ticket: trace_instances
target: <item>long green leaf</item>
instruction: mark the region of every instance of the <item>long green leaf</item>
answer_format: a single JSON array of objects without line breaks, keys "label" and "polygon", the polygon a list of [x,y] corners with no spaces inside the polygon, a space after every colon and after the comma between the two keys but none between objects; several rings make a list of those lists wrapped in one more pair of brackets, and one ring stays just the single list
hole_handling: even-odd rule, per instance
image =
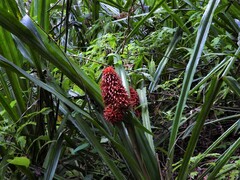
[{"label": "long green leaf", "polygon": [[49,11],[48,11],[50,7],[50,0],[46,0],[42,1],[40,0],[36,0],[31,3],[30,12],[31,17],[36,17],[36,19],[38,23],[45,31],[49,31],[50,26],[49,15]]},{"label": "long green leaf", "polygon": [[[23,58],[16,47],[11,34],[9,32],[2,28],[0,28],[0,54],[1,54],[16,64],[21,65],[23,61]],[[21,80],[15,75],[10,72],[6,71],[7,76],[9,81],[12,88],[13,89],[11,93],[12,93],[13,98],[17,100],[18,107],[17,105],[17,107],[20,114],[24,112],[25,110],[24,103],[25,105],[22,92],[24,90],[20,88],[24,86],[21,85]],[[16,4],[12,2],[6,2],[9,3],[12,5],[9,9],[10,12],[12,12],[15,8]],[[0,3],[0,8],[4,5],[4,1],[1,5]],[[14,8],[12,11],[11,7]],[[17,11],[13,13],[17,13]],[[8,8],[8,7],[9,6],[5,7]]]},{"label": "long green leaf", "polygon": [[0,66],[7,68],[10,70],[21,74],[31,81],[35,83],[39,86],[46,90],[55,95],[64,102],[72,108],[84,116],[88,118],[91,118],[89,114],[86,112],[80,109],[77,105],[70,101],[62,94],[57,91],[45,83],[37,79],[20,68],[0,55]]},{"label": "long green leaf", "polygon": [[126,179],[122,173],[120,171],[115,165],[108,155],[107,154],[97,139],[95,138],[93,133],[92,133],[90,128],[82,118],[80,117],[77,117],[79,115],[76,115],[76,119],[69,117],[70,120],[79,131],[80,132],[85,135],[85,136],[88,140],[91,143],[101,156],[104,161],[108,166],[112,172],[115,176],[116,179],[121,180]]},{"label": "long green leaf", "polygon": [[[240,53],[240,48],[239,46],[233,57],[231,57],[227,66],[225,70],[226,71],[224,71],[222,76],[227,76],[230,70],[234,64],[236,60]],[[238,43],[240,43],[239,41]]]},{"label": "long green leaf", "polygon": [[[136,127],[135,128],[136,136],[139,148],[141,151],[142,156],[144,164],[144,167],[145,165],[148,172],[148,176],[149,174],[150,179],[160,179],[160,175],[159,168],[158,164],[157,159],[151,148],[147,139],[144,132],[140,129]],[[145,177],[146,179],[148,178],[146,177]]]},{"label": "long green leaf", "polygon": [[179,180],[186,179],[189,172],[189,162],[192,155],[195,149],[201,130],[204,124],[205,120],[209,113],[212,105],[215,100],[216,95],[217,97],[218,92],[220,89],[222,81],[218,81],[220,80],[216,77],[214,77],[211,82],[210,86],[206,95],[206,99],[200,112],[197,117],[196,122],[196,123],[192,132],[192,134],[188,144],[186,152],[185,152],[183,160],[180,171],[178,175],[178,178]]},{"label": "long green leaf", "polygon": [[49,149],[49,152],[47,156],[48,162],[47,160],[48,164],[46,166],[46,172],[44,174],[44,180],[52,180],[54,176],[59,160],[62,149],[63,145],[62,147],[63,141],[63,136],[64,135],[60,134],[57,140],[53,143]]},{"label": "long green leaf", "polygon": [[66,56],[52,40],[46,33],[39,28],[37,32],[33,33],[34,29],[32,30],[28,29],[28,27],[33,27],[32,23],[33,24],[28,16],[25,16],[22,21],[24,25],[22,24],[10,14],[2,8],[0,10],[0,26],[1,26],[15,35],[22,41],[32,48],[47,60],[54,64],[58,68],[75,83],[89,94],[91,98],[93,98],[101,107],[103,104],[99,86],[80,69],[77,64],[70,60]]},{"label": "long green leaf", "polygon": [[215,164],[215,165],[216,166],[212,165],[208,168],[205,171],[199,178],[199,180],[201,180],[209,173],[207,172],[213,171],[208,175],[208,179],[215,179],[215,177],[217,174],[222,168],[229,160],[234,152],[239,148],[240,148],[240,138],[238,138],[223,154],[223,155],[218,158]]},{"label": "long green leaf", "polygon": [[224,76],[223,79],[225,83],[226,81],[226,85],[227,83],[229,87],[240,97],[240,85],[235,78],[234,78],[230,76]]},{"label": "long green leaf", "polygon": [[119,9],[127,11],[127,9],[123,9],[125,8],[119,4],[118,1],[110,0],[100,0],[98,1],[109,5]]},{"label": "long green leaf", "polygon": [[165,53],[163,57],[158,65],[156,72],[154,74],[154,81],[150,83],[149,87],[149,91],[152,92],[159,81],[160,76],[168,61],[171,55],[175,49],[177,44],[181,38],[182,30],[179,28],[178,28],[174,36]]},{"label": "long green leaf", "polygon": [[235,130],[238,124],[239,124],[240,120],[237,121],[230,127],[216,140],[209,146],[211,147],[208,147],[206,151],[205,151],[201,154],[200,158],[198,158],[192,165],[191,163],[191,168],[190,172],[194,170],[197,166],[199,162],[207,156],[207,154],[208,154],[220,144],[228,135],[234,131],[234,128]]},{"label": "long green leaf", "polygon": [[1,151],[3,151],[3,147],[0,146],[1,153],[0,154],[3,158],[1,159],[0,166],[0,171],[1,177],[0,175],[0,180],[5,180],[5,177],[4,179],[6,172],[7,174],[8,164],[10,164],[6,161],[10,158],[9,156],[11,155],[6,155]]},{"label": "long green leaf", "polygon": [[[79,108],[77,105],[70,101],[63,95],[45,83],[41,81],[30,75],[20,68],[6,59],[4,57],[0,56],[0,66],[2,66],[17,73],[21,74],[33,82],[37,85],[55,95],[56,96],[63,102],[77,112],[88,119],[92,119],[90,115],[86,112]],[[115,165],[110,159],[108,155],[106,153],[103,148],[95,137],[91,131],[91,129],[87,124],[84,119],[80,118],[81,122],[69,117],[71,121],[76,127],[91,143],[96,149],[99,153],[105,162],[114,174],[115,175],[117,179],[124,179],[124,177],[117,167]]]},{"label": "long green leaf", "polygon": [[3,107],[7,112],[9,116],[10,116],[14,123],[15,122],[18,120],[18,116],[17,116],[16,112],[14,112],[13,108],[9,105],[11,104],[7,102],[7,101],[2,94],[1,92],[0,95],[0,103],[2,107],[3,105]]},{"label": "long green leaf", "polygon": [[185,75],[181,92],[177,106],[173,122],[173,127],[171,132],[168,150],[168,157],[169,159],[167,163],[168,173],[168,178],[171,179],[172,175],[172,165],[174,154],[174,150],[178,131],[180,122],[182,117],[182,113],[185,106],[189,90],[192,83],[193,77],[201,55],[204,47],[204,45],[208,36],[208,33],[211,25],[212,19],[214,12],[220,1],[220,0],[214,1],[216,0],[210,0],[204,13],[200,24],[197,36],[195,43],[194,49],[189,62],[187,66]]},{"label": "long green leaf", "polygon": [[209,72],[202,80],[189,91],[189,95],[193,93],[200,87],[205,83],[210,80],[213,76],[214,75],[223,69],[230,60],[228,58],[224,58],[224,60],[222,61]]},{"label": "long green leaf", "polygon": [[19,7],[16,1],[14,0],[2,0],[1,3],[5,9],[8,9],[16,18],[20,19],[22,18],[22,14],[20,12]]},{"label": "long green leaf", "polygon": [[[149,114],[148,107],[148,103],[146,95],[146,88],[142,88],[144,89],[137,89],[137,93],[138,91],[141,106],[141,110],[142,116],[143,126],[149,130],[151,133],[152,131],[151,124]],[[153,140],[153,136],[149,134],[145,133],[147,139],[150,147],[152,150],[153,154],[155,154],[155,148]]]}]

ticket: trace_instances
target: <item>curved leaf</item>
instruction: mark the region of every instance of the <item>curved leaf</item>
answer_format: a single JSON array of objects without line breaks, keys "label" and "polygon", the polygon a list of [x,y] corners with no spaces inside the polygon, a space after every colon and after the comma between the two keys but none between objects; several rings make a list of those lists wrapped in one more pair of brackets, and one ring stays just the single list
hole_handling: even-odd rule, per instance
[{"label": "curved leaf", "polygon": [[175,146],[178,131],[180,122],[182,117],[182,113],[185,106],[189,90],[192,83],[195,72],[206,41],[208,36],[208,34],[212,21],[212,19],[214,12],[220,1],[220,0],[214,1],[216,0],[210,0],[204,13],[200,24],[193,52],[190,58],[189,62],[187,66],[182,88],[180,96],[178,102],[173,122],[173,129],[172,127],[170,138],[168,150],[168,158],[169,156],[168,165],[168,178],[171,178],[172,174],[172,165]]},{"label": "curved leaf", "polygon": [[[47,60],[54,64],[58,68],[71,80],[84,90],[101,106],[103,106],[103,104],[99,86],[80,69],[77,64],[70,60],[66,56],[52,40],[43,30],[39,28],[33,35],[33,32],[36,28],[29,29],[29,27],[34,27],[33,23],[32,23],[30,18],[27,16],[24,17],[23,20],[24,25],[22,24],[9,13],[0,7],[0,24],[1,26],[15,35],[22,41],[32,48]],[[37,34],[39,34],[39,38],[35,38]]]}]

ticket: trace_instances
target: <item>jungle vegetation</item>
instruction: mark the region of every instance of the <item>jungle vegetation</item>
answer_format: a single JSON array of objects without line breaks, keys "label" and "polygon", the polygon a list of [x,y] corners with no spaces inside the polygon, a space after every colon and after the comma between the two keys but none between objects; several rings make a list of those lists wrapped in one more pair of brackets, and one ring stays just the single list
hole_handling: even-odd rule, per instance
[{"label": "jungle vegetation", "polygon": [[[60,179],[134,179],[141,180],[229,179],[234,180],[240,178],[240,60],[240,2],[224,0],[197,1],[193,0],[0,0],[0,179]],[[103,71],[108,67],[114,68],[115,76],[120,79],[122,90],[130,95],[131,88],[135,89],[138,95],[139,101],[125,111],[117,123],[106,121],[106,101],[104,101],[101,86]],[[113,102],[117,107],[120,99],[117,94]]]}]

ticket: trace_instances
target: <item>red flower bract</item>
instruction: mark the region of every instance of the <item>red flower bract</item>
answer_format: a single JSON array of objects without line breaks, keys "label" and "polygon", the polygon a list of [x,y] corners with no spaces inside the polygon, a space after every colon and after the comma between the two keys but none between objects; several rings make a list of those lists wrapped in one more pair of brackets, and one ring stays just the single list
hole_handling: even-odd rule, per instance
[{"label": "red flower bract", "polygon": [[102,77],[101,86],[102,94],[105,106],[111,105],[116,108],[126,108],[130,106],[130,103],[127,92],[126,91],[122,84],[122,82],[120,78],[111,65],[110,67],[108,67],[103,70]]},{"label": "red flower bract", "polygon": [[122,121],[123,117],[123,112],[121,112],[121,109],[115,109],[113,106],[109,105],[106,108],[105,106],[104,113],[104,118],[108,121],[112,123],[114,123]]},{"label": "red flower bract", "polygon": [[[111,66],[104,69],[102,74],[101,87],[102,95],[104,102],[105,107],[104,112],[104,118],[108,121],[112,123],[114,123],[122,121],[124,116],[124,113],[126,113],[128,108],[131,107],[133,108],[139,105],[139,98],[137,93],[131,86],[130,91],[130,96],[132,97],[129,97],[127,92],[122,84],[122,82],[120,78],[112,66]],[[135,111],[136,115],[138,116],[139,112]]]}]

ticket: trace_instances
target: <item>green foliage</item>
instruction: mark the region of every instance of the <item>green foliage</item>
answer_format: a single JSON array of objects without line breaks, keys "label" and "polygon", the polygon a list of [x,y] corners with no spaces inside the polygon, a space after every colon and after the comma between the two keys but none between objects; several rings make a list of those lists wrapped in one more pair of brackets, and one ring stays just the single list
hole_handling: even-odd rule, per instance
[{"label": "green foliage", "polygon": [[[239,149],[240,145],[239,132],[239,99],[240,95],[239,68],[239,56],[240,6],[237,1],[162,1],[145,0],[141,1],[123,0],[119,1],[113,0],[68,0],[64,1],[50,0],[43,1],[1,0],[0,5],[0,148],[0,179],[160,179],[239,179]],[[129,110],[123,123],[113,125],[105,121],[103,114],[104,105],[101,94],[100,83],[102,71],[106,66],[114,66],[128,92],[130,87],[136,88],[140,99],[140,105],[134,109]],[[134,110],[141,110],[141,116],[135,116]]]},{"label": "green foliage", "polygon": [[24,167],[28,168],[30,164],[30,160],[28,158],[24,157],[14,157],[14,159],[10,159],[6,161],[9,162],[11,164],[18,166],[26,166]]}]

